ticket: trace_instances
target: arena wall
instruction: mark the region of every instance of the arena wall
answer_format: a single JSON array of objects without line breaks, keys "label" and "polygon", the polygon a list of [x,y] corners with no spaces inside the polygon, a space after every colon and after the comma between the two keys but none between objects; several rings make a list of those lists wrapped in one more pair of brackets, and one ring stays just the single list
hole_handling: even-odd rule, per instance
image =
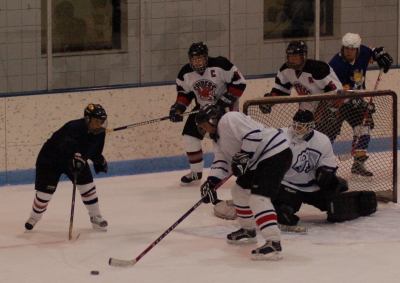
[{"label": "arena wall", "polygon": [[[91,90],[87,91],[15,96],[0,98],[0,165],[0,185],[30,183],[34,182],[34,172],[36,157],[42,145],[51,135],[55,131],[68,121],[82,117],[84,109],[88,103],[101,103],[108,113],[108,128],[113,128],[163,117],[168,115],[169,109],[176,99],[175,85],[167,85],[132,88]],[[183,144],[181,133],[184,123],[172,123],[168,120],[161,122],[115,132],[107,135],[104,155],[109,162],[109,172],[101,177],[179,170],[189,168]],[[273,87],[274,78],[263,78],[261,79],[248,79],[246,89],[241,103],[248,99],[260,97]],[[388,89],[400,94],[400,69],[392,69],[389,73],[383,75],[379,86],[379,90]],[[205,140],[204,145],[205,159],[208,166],[212,160],[212,146],[210,140]],[[379,70],[370,70],[368,74],[367,87],[373,90]]]}]

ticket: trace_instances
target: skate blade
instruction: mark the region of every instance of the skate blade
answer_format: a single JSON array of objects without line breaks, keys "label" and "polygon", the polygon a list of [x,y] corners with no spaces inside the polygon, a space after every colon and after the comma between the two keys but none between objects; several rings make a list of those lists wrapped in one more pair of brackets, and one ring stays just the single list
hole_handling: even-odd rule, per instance
[{"label": "skate blade", "polygon": [[235,240],[231,240],[227,239],[227,243],[229,244],[238,245],[243,245],[257,243],[257,238],[248,238],[250,239],[237,240],[239,241]]},{"label": "skate blade", "polygon": [[181,182],[180,185],[180,186],[184,187],[189,186],[194,186],[200,184],[200,180],[195,180],[195,181],[188,183]]},{"label": "skate blade", "polygon": [[278,261],[282,259],[283,259],[283,257],[280,252],[272,252],[274,253],[265,254],[267,255],[261,254],[253,254],[252,256],[252,260],[257,261]]},{"label": "skate blade", "polygon": [[106,232],[107,230],[107,226],[105,227],[101,227],[93,223],[92,222],[92,227],[94,230]]}]

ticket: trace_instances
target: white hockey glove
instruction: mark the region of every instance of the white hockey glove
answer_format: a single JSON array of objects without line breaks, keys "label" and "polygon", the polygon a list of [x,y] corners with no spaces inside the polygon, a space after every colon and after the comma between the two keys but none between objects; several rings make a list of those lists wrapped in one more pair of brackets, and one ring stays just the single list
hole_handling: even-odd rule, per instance
[{"label": "white hockey glove", "polygon": [[234,176],[238,177],[245,174],[246,170],[248,169],[250,157],[249,158],[249,154],[240,152],[238,152],[234,155],[236,156],[233,156],[231,166],[232,172]]}]

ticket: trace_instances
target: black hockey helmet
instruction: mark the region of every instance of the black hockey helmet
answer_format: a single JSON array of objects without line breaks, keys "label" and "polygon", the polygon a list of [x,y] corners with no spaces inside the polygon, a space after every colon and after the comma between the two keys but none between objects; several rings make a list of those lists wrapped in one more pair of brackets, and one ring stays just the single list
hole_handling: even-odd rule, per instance
[{"label": "black hockey helmet", "polygon": [[[196,115],[195,120],[198,130],[203,136],[212,139],[216,140],[217,136],[217,134],[216,129],[219,121],[222,115],[220,110],[218,106],[211,104],[207,104],[203,106],[200,109],[199,113]],[[210,125],[214,128],[215,128],[215,133],[209,133],[205,132],[201,126],[201,125],[205,123],[207,123]]]},{"label": "black hockey helmet", "polygon": [[[192,69],[199,73],[203,73],[205,70],[207,66],[208,60],[208,49],[207,45],[203,42],[199,42],[197,43],[193,43],[190,47],[188,52],[189,62],[190,60],[190,65]],[[205,64],[203,65],[198,66],[194,66],[192,62],[192,58],[195,56],[204,56],[205,62]]]},{"label": "black hockey helmet", "polygon": [[[307,59],[308,48],[306,44],[303,40],[294,40],[289,43],[289,44],[286,50],[286,54],[287,60],[286,65],[290,68],[297,70],[303,67]],[[290,63],[289,59],[289,55],[291,55],[292,54],[299,54],[302,60],[301,63],[297,64]]]},{"label": "black hockey helmet", "polygon": [[[95,104],[91,103],[85,108],[84,112],[84,116],[85,122],[88,127],[89,131],[93,133],[94,134],[98,134],[104,132],[107,126],[107,115],[105,109],[99,104]],[[102,125],[101,128],[97,129],[90,129],[89,124],[92,118],[100,119],[102,121]]]},{"label": "black hockey helmet", "polygon": [[309,110],[299,109],[295,114],[293,118],[292,129],[294,136],[295,136],[300,139],[304,138],[310,134],[313,130],[315,126],[315,122],[313,113]]}]

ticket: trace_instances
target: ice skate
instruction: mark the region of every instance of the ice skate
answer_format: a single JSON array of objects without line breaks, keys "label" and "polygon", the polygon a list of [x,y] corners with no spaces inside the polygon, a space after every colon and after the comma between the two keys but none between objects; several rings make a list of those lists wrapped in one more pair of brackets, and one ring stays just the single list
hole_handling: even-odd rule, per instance
[{"label": "ice skate", "polygon": [[195,172],[191,172],[181,178],[181,186],[187,186],[192,185],[199,184],[201,179],[202,179],[202,174],[200,171],[199,173]]},{"label": "ice skate", "polygon": [[26,221],[25,226],[26,230],[32,230],[38,221],[38,220],[35,219],[31,217]]},{"label": "ice skate", "polygon": [[242,228],[238,230],[227,235],[227,243],[232,244],[246,244],[257,243],[256,233],[255,229],[244,229]]},{"label": "ice skate", "polygon": [[252,251],[252,259],[255,260],[278,260],[282,259],[281,253],[282,249],[280,242],[281,241],[266,241],[266,243],[262,246]]},{"label": "ice skate", "polygon": [[101,215],[96,215],[98,216],[90,217],[90,220],[92,224],[93,229],[103,231],[107,231],[107,227],[108,225],[107,221],[103,219]]},{"label": "ice skate", "polygon": [[351,173],[356,176],[367,177],[372,177],[373,175],[373,173],[367,170],[365,166],[365,161],[370,157],[368,156],[364,156],[360,157],[356,156],[354,159],[354,161],[351,169]]}]

